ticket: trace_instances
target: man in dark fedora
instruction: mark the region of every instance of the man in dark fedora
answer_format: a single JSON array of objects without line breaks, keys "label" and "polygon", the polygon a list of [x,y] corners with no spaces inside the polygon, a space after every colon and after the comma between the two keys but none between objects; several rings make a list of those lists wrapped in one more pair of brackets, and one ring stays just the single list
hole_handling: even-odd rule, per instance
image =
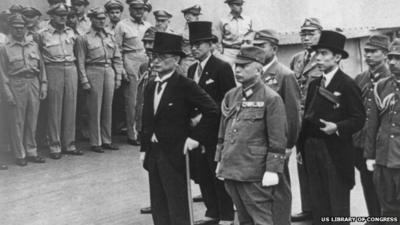
[{"label": "man in dark fedora", "polygon": [[[222,101],[227,91],[236,86],[233,72],[230,65],[226,62],[214,56],[211,51],[213,43],[217,43],[217,37],[212,34],[212,23],[207,21],[189,22],[189,39],[191,46],[192,54],[198,62],[189,67],[188,72],[188,77],[192,79],[211,96],[215,103],[220,107]],[[192,156],[191,161],[196,173],[195,180],[199,183],[201,192],[207,209],[204,219],[196,222],[195,224],[217,224],[219,220],[221,225],[225,222],[228,224],[232,223],[234,216],[233,204],[230,196],[226,193],[223,182],[215,177],[215,171],[217,163],[214,160],[218,135],[218,129],[207,131],[212,134],[211,146],[205,146],[191,153]],[[193,126],[196,126],[202,115],[196,112],[193,121]]]},{"label": "man in dark fedora", "polygon": [[[354,185],[354,149],[352,141],[352,135],[363,127],[365,120],[365,112],[361,97],[361,92],[354,80],[339,69],[340,60],[348,58],[348,54],[344,49],[346,38],[343,34],[333,31],[322,31],[319,43],[312,48],[316,51],[317,65],[323,73],[322,77],[311,81],[305,103],[305,110],[299,145],[309,179],[313,217],[314,224],[321,224],[333,221],[324,221],[324,218],[332,216],[350,216],[350,191]],[[350,222],[339,222],[334,224],[350,224]]]},{"label": "man in dark fedora", "polygon": [[[209,130],[217,129],[218,119],[218,109],[211,97],[193,81],[183,76],[176,71],[180,58],[185,55],[182,51],[182,36],[157,31],[155,35],[153,50],[153,69],[157,73],[157,77],[149,83],[145,90],[142,123],[142,134],[141,159],[144,154],[144,167],[149,171],[151,205],[154,225],[190,225],[186,178],[185,175],[185,155],[188,150],[193,150],[200,146],[209,146],[212,139]],[[191,116],[195,107],[203,115],[197,127],[192,128],[190,122]]]},{"label": "man in dark fedora", "polygon": [[364,149],[370,139],[375,139],[377,136],[369,135],[368,130],[373,129],[376,125],[371,117],[371,111],[374,106],[374,86],[381,80],[390,76],[390,71],[386,62],[389,49],[389,37],[382,35],[371,35],[369,38],[364,48],[365,61],[369,67],[367,70],[356,76],[355,80],[362,92],[362,97],[366,112],[367,118],[363,129],[356,133],[353,137],[354,146],[356,151],[355,164],[360,173],[360,177],[369,216],[380,216],[380,205],[374,185],[373,180],[373,172],[367,170],[366,161],[364,157]]}]

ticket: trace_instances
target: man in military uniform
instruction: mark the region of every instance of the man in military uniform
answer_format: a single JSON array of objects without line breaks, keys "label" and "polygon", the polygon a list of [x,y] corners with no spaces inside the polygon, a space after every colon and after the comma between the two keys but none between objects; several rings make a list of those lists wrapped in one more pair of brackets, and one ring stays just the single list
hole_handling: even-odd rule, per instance
[{"label": "man in military uniform", "polygon": [[237,56],[235,73],[237,81],[243,85],[231,90],[227,93],[222,103],[222,114],[219,131],[219,139],[215,159],[218,163],[216,171],[217,177],[225,180],[225,187],[232,199],[236,207],[240,224],[274,224],[274,212],[273,205],[275,204],[274,193],[278,187],[276,186],[280,181],[280,175],[283,171],[285,162],[285,150],[287,143],[286,135],[287,123],[285,109],[281,96],[261,81],[262,70],[266,55],[262,48],[251,46],[242,48]]},{"label": "man in military uniform", "polygon": [[[312,45],[316,45],[318,42],[322,28],[320,21],[316,18],[306,18],[301,28],[300,35],[304,50],[295,54],[291,60],[290,65],[290,69],[294,71],[300,88],[301,98],[301,106],[303,110],[308,86],[311,80],[321,76],[322,73],[317,66],[315,54],[311,47]],[[298,150],[297,155],[297,163],[299,182],[300,184],[301,212],[292,216],[292,221],[297,222],[312,219],[311,204],[307,175],[302,161],[300,152]]]},{"label": "man in military uniform", "polygon": [[[39,23],[39,31],[41,31],[49,26],[50,20],[50,18],[47,18],[45,19]],[[64,0],[47,0],[48,3],[50,8],[55,5],[59,3],[64,3],[65,5],[66,1]]]},{"label": "man in military uniform", "polygon": [[[210,142],[210,130],[215,129],[218,122],[218,110],[216,105],[209,95],[193,81],[177,73],[177,65],[182,55],[182,36],[163,32],[156,32],[153,50],[153,68],[157,73],[157,77],[147,85],[144,95],[142,134],[141,160],[144,156],[144,167],[149,171],[151,203],[153,220],[155,225],[186,225],[190,224],[186,182],[185,155],[188,150],[192,150],[202,145],[207,146]],[[192,129],[190,125],[190,121],[193,108],[198,108],[203,117],[198,125]]]},{"label": "man in military uniform", "polygon": [[87,34],[85,33],[90,30],[91,26],[91,22],[86,13],[86,9],[89,4],[89,1],[87,0],[71,0],[71,5],[72,7],[76,12],[78,16],[77,32],[81,35]]},{"label": "man in military uniform", "polygon": [[263,65],[263,72],[261,76],[263,82],[277,92],[283,100],[287,117],[288,131],[287,136],[286,157],[284,169],[284,172],[280,178],[281,181],[278,185],[277,191],[275,192],[274,215],[274,222],[281,225],[285,224],[290,225],[291,205],[292,200],[290,178],[288,163],[293,148],[297,140],[300,129],[300,91],[295,77],[294,72],[278,61],[277,55],[279,40],[277,33],[274,30],[266,29],[255,32],[254,36],[253,45],[260,47],[266,52],[266,59]]},{"label": "man in military uniform", "polygon": [[172,17],[172,15],[168,12],[164,10],[157,10],[153,12],[155,19],[156,23],[155,26],[158,32],[163,32],[174,33],[174,31],[173,30],[169,28],[170,20]]},{"label": "man in military uniform", "polygon": [[[153,48],[156,29],[155,27],[150,27],[145,33],[142,41],[146,50],[146,54],[149,60],[141,65],[139,69],[139,74],[138,89],[136,101],[137,102],[136,107],[136,129],[140,137],[142,133],[142,116],[144,101],[144,93],[147,86],[149,82],[155,78],[157,74],[152,68],[152,50]],[[151,214],[151,207],[145,207],[140,209],[140,213],[145,214]]]},{"label": "man in military uniform", "polygon": [[195,62],[195,59],[192,54],[191,50],[191,46],[189,40],[189,28],[188,23],[198,21],[201,14],[201,9],[200,5],[192,5],[191,3],[191,5],[181,10],[184,16],[186,22],[184,27],[179,33],[183,38],[183,50],[186,55],[186,56],[181,59],[181,63],[180,64],[182,69],[183,75],[187,75],[187,71],[190,66]]},{"label": "man in military uniform", "polygon": [[116,25],[121,19],[122,13],[124,9],[124,7],[121,1],[117,0],[109,0],[104,6],[105,10],[106,9],[108,17],[109,17],[109,23],[107,26],[108,29],[113,33],[114,33]]},{"label": "man in military uniform", "polygon": [[47,13],[52,17],[48,27],[41,32],[38,37],[38,41],[43,58],[45,63],[45,67],[48,80],[48,129],[50,154],[50,158],[57,159],[61,158],[61,152],[73,155],[81,155],[84,153],[77,149],[75,143],[75,125],[77,98],[77,89],[78,79],[77,70],[75,62],[74,48],[76,40],[76,36],[73,30],[66,26],[66,20],[68,13],[68,5],[60,3],[51,7]]},{"label": "man in military uniform", "polygon": [[111,134],[112,104],[114,89],[118,89],[121,84],[121,76],[123,65],[120,51],[115,41],[114,37],[109,31],[105,30],[106,13],[104,7],[98,7],[89,11],[88,15],[91,20],[92,28],[84,35],[79,37],[77,41],[78,72],[83,89],[87,92],[87,106],[89,113],[89,133],[91,149],[93,152],[104,153],[103,149],[114,150],[118,150],[118,148],[112,144]]},{"label": "man in military uniform", "polygon": [[31,7],[26,7],[22,10],[22,14],[24,17],[25,22],[26,20],[27,34],[27,35],[36,36],[38,32],[40,28],[39,29],[39,24],[41,15],[42,15],[40,11],[35,8]]},{"label": "man in military uniform", "polygon": [[10,145],[16,156],[16,164],[20,166],[26,166],[28,161],[39,163],[45,163],[44,159],[38,155],[35,137],[38,113],[41,99],[45,99],[47,95],[47,83],[46,72],[44,69],[44,64],[38,46],[31,37],[26,36],[26,25],[23,17],[19,14],[14,14],[9,19],[10,30],[11,34],[10,39],[7,43],[0,48],[0,81],[2,94],[7,105],[9,123],[10,141]]},{"label": "man in military uniform", "polygon": [[[340,60],[348,58],[348,53],[343,49],[347,38],[340,33],[333,31],[322,31],[318,44],[312,47],[316,52],[316,58],[319,69],[323,72],[323,76],[310,82],[305,104],[304,117],[299,142],[299,146],[308,175],[313,217],[313,224],[317,225],[327,223],[320,218],[336,216],[350,216],[350,191],[355,184],[354,171],[354,149],[351,136],[363,127],[365,120],[365,113],[360,90],[353,79],[340,70],[339,66]],[[350,222],[341,221],[334,224],[350,224]]]},{"label": "man in military uniform", "polygon": [[[373,179],[381,208],[381,216],[400,216],[400,210],[400,148],[398,140],[399,136],[400,106],[399,101],[400,87],[399,83],[400,77],[400,41],[396,38],[391,45],[388,55],[389,61],[389,65],[391,76],[383,79],[376,84],[374,92],[375,101],[372,100],[373,106],[370,110],[367,133],[367,137],[372,137],[367,139],[364,148],[364,155],[367,159],[366,164],[368,170],[373,172]],[[400,221],[393,221],[393,223],[386,224],[400,224]]]},{"label": "man in military uniform", "polygon": [[387,53],[389,49],[389,38],[383,35],[371,35],[369,38],[364,48],[364,52],[365,60],[369,68],[365,71],[355,77],[355,80],[362,92],[362,96],[367,118],[363,129],[361,130],[353,136],[353,140],[355,148],[355,157],[356,167],[359,171],[365,199],[369,215],[370,216],[379,216],[381,211],[376,191],[373,181],[373,172],[367,170],[366,165],[366,160],[364,157],[364,147],[369,138],[375,139],[375,136],[367,136],[369,129],[374,129],[374,124],[371,124],[370,113],[374,103],[374,95],[373,90],[375,85],[380,80],[390,76],[390,72],[386,63],[387,57]]},{"label": "man in military uniform", "polygon": [[218,25],[217,29],[218,35],[220,39],[220,48],[223,60],[231,64],[232,68],[233,67],[236,56],[238,53],[242,43],[245,34],[252,30],[253,22],[251,18],[242,14],[244,1],[242,0],[226,0],[225,3],[227,3],[231,9],[230,13],[226,16],[222,18]]},{"label": "man in military uniform", "polygon": [[[189,22],[189,33],[190,43],[192,47],[192,53],[198,62],[189,67],[187,76],[194,81],[210,95],[220,109],[222,100],[227,92],[236,86],[233,72],[231,66],[227,63],[216,57],[212,54],[213,43],[218,41],[216,36],[212,34],[212,23],[207,21]],[[212,135],[212,140],[211,145],[202,147],[191,153],[191,164],[193,169],[192,178],[199,183],[201,192],[207,209],[204,219],[196,222],[195,225],[213,224],[217,223],[222,224],[232,224],[234,217],[234,213],[232,200],[226,192],[223,182],[217,179],[215,175],[215,171],[217,163],[214,161],[218,134],[218,128],[209,131]],[[195,112],[192,121],[194,127],[201,119],[201,114]]]},{"label": "man in military uniform", "polygon": [[139,77],[138,74],[140,65],[148,60],[145,51],[142,41],[141,41],[145,32],[150,26],[149,22],[143,21],[144,3],[142,0],[131,0],[129,7],[131,17],[123,20],[118,23],[115,29],[115,38],[122,52],[123,56],[124,67],[127,75],[123,79],[128,83],[123,87],[124,91],[126,114],[126,116],[128,143],[134,145],[139,145],[138,137],[135,126],[135,113],[137,89],[137,85]]}]

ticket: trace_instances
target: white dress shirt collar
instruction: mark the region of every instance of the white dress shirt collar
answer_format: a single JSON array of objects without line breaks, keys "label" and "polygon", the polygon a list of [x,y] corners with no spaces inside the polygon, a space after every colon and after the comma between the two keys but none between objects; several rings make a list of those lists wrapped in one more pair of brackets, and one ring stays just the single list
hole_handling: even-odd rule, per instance
[{"label": "white dress shirt collar", "polygon": [[339,70],[339,66],[337,66],[337,67],[328,73],[327,74],[323,73],[323,77],[325,78],[325,87],[327,87],[331,81],[338,70]]},{"label": "white dress shirt collar", "polygon": [[263,67],[263,73],[265,73],[271,66],[271,65],[277,61],[277,57],[275,55],[274,57],[268,64]]},{"label": "white dress shirt collar", "polygon": [[156,82],[163,82],[168,79],[174,74],[175,70],[166,75],[161,78],[158,76],[156,76],[155,81]]}]

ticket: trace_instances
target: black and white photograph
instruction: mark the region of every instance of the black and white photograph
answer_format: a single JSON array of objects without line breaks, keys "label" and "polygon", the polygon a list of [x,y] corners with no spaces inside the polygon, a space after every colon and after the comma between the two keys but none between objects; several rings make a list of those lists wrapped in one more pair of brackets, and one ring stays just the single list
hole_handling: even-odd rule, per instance
[{"label": "black and white photograph", "polygon": [[400,2],[396,0],[302,0],[1,0],[0,5],[0,225],[13,225],[400,225]]}]

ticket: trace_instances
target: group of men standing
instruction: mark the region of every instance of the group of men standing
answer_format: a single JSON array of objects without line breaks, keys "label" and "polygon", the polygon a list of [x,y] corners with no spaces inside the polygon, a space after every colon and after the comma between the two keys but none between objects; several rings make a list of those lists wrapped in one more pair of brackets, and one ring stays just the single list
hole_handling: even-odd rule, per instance
[{"label": "group of men standing", "polygon": [[[151,209],[154,225],[190,225],[185,155],[189,154],[192,179],[199,184],[207,211],[204,218],[194,224],[233,224],[235,205],[240,224],[272,224],[287,225],[291,222],[312,218],[314,224],[323,224],[322,218],[333,216],[350,216],[350,191],[354,185],[354,166],[360,171],[368,211],[371,216],[400,216],[400,153],[397,145],[400,125],[398,118],[400,70],[400,42],[395,41],[389,46],[389,38],[383,35],[371,35],[364,49],[368,69],[353,79],[341,70],[341,61],[350,55],[343,49],[347,38],[339,32],[324,30],[317,18],[307,18],[301,27],[300,36],[305,49],[294,56],[289,68],[278,61],[279,34],[272,29],[252,30],[252,19],[242,14],[244,0],[225,0],[231,10],[228,16],[222,18],[214,33],[211,22],[198,20],[202,9],[197,5],[184,8],[182,12],[187,22],[179,34],[168,28],[172,15],[164,10],[155,10],[156,27],[144,20],[152,5],[141,0],[128,0],[130,18],[119,20],[124,7],[119,0],[110,0],[102,7],[96,7],[85,13],[88,0],[72,0],[73,11],[61,0],[51,0],[48,13],[51,19],[26,28],[29,20],[40,15],[36,9],[12,6],[7,17],[10,33],[0,48],[0,78],[2,102],[6,105],[10,128],[10,145],[16,156],[18,165],[25,166],[28,161],[42,163],[46,160],[37,154],[36,131],[38,117],[46,122],[45,134],[51,158],[60,159],[62,154],[79,155],[84,153],[75,146],[76,122],[83,113],[87,113],[89,139],[92,151],[102,153],[104,149],[118,150],[111,138],[114,95],[122,97],[126,115],[127,139],[129,144],[136,145],[141,144],[141,161],[149,174]],[[291,192],[288,160],[296,145],[302,204],[302,213],[291,217]],[[108,15],[110,23],[105,23]]]}]

